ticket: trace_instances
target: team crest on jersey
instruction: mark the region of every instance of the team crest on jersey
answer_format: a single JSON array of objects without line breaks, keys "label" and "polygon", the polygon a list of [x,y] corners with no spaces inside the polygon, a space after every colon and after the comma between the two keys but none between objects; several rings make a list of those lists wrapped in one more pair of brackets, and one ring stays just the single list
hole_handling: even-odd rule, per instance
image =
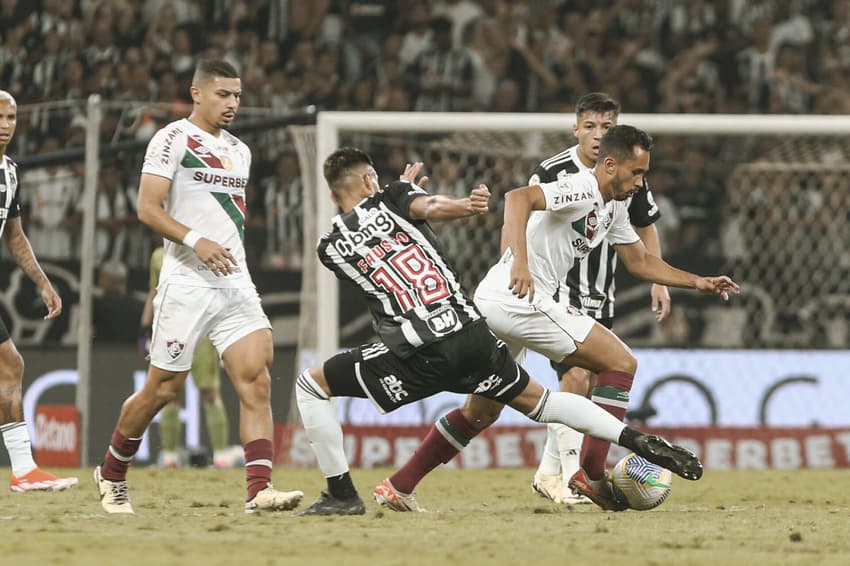
[{"label": "team crest on jersey", "polygon": [[176,360],[183,352],[185,348],[185,344],[175,339],[173,340],[167,340],[166,344],[166,348],[167,352],[172,360]]},{"label": "team crest on jersey", "polygon": [[593,209],[583,218],[577,220],[572,223],[574,230],[585,237],[589,242],[595,236],[599,226],[599,219],[595,208]]}]

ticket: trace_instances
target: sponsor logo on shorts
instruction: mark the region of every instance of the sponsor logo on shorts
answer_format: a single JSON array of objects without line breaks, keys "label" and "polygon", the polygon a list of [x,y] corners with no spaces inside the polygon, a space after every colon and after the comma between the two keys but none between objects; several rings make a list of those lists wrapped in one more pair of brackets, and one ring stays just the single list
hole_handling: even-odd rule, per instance
[{"label": "sponsor logo on shorts", "polygon": [[457,314],[454,310],[449,309],[440,311],[428,318],[426,322],[433,333],[438,336],[443,335],[452,331],[459,325],[459,319]]},{"label": "sponsor logo on shorts", "polygon": [[597,309],[601,308],[605,305],[607,298],[601,295],[583,295],[579,298],[583,308],[588,309]]},{"label": "sponsor logo on shorts", "polygon": [[502,377],[493,374],[488,377],[484,380],[480,382],[477,387],[473,393],[476,394],[480,394],[486,392],[499,386],[503,381]]},{"label": "sponsor logo on shorts", "polygon": [[380,378],[380,382],[386,394],[390,400],[396,403],[400,402],[410,394],[405,390],[401,381],[394,375],[391,374],[384,377]]},{"label": "sponsor logo on shorts", "polygon": [[168,340],[166,343],[167,354],[168,353],[172,360],[176,360],[183,352],[185,348],[185,344],[175,339],[176,340]]}]

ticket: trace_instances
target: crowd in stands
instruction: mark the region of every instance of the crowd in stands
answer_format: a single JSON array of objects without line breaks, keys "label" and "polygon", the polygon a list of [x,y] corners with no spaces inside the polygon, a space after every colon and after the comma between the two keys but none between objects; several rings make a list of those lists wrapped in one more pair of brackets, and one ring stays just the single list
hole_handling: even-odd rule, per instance
[{"label": "crowd in stands", "polygon": [[[199,58],[224,58],[235,65],[243,78],[242,106],[296,112],[306,107],[322,110],[541,112],[571,112],[574,101],[585,92],[604,91],[621,101],[624,112],[709,113],[850,113],[850,0],[234,0],[5,0],[0,3],[0,86],[15,95],[20,106],[45,103],[22,117],[10,154],[19,158],[77,147],[84,141],[84,99],[93,92],[110,101],[161,102],[156,112],[107,111],[102,131],[105,142],[128,138],[143,141],[167,121],[186,115],[192,71]],[[711,143],[679,143],[663,144],[654,188],[667,209],[662,232],[680,247],[711,251],[705,229],[716,224],[723,191],[723,176],[713,164],[723,157]],[[285,241],[300,230],[298,223],[276,221],[285,209],[299,205],[298,161],[289,143],[270,143],[255,149],[249,241],[257,258],[286,256]],[[79,160],[25,170],[26,222],[37,252],[46,258],[73,255],[73,238],[79,224],[79,191],[83,169]],[[139,165],[119,156],[100,171],[97,251],[100,262],[118,258],[143,267],[148,247],[132,212]],[[71,112],[48,111],[58,101],[69,101]]]}]

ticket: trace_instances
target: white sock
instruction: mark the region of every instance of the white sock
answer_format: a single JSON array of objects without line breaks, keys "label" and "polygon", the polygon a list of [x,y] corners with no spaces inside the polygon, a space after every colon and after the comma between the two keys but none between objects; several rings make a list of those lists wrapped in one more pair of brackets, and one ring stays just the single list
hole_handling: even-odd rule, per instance
[{"label": "white sock", "polygon": [[25,475],[37,467],[33,458],[30,438],[25,422],[17,422],[0,426],[0,431],[7,449],[11,464],[13,475],[19,477]]},{"label": "white sock", "polygon": [[559,454],[559,449],[557,441],[557,427],[562,427],[563,425],[553,423],[548,425],[547,430],[547,436],[539,466],[537,472],[543,475],[556,475],[560,474],[561,468],[561,460]]},{"label": "white sock", "polygon": [[558,424],[550,424],[549,427],[557,427],[556,439],[561,467],[563,482],[568,482],[571,477],[579,470],[581,448],[584,435],[580,432],[573,429],[567,426]]},{"label": "white sock", "polygon": [[527,416],[539,422],[564,424],[582,433],[617,444],[621,433],[625,427],[624,423],[586,398],[572,393],[562,392],[553,392],[545,390],[538,404]]},{"label": "white sock", "polygon": [[325,477],[334,477],[348,472],[349,468],[344,449],[342,428],[337,418],[336,407],[322,390],[306,369],[296,380],[296,397],[304,428],[313,450],[316,456],[319,467]]}]

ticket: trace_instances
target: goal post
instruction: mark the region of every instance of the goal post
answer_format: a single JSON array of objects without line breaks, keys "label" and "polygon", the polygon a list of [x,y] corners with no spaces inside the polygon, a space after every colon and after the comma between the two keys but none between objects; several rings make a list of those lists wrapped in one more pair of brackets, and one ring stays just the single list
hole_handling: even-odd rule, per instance
[{"label": "goal post", "polygon": [[[355,144],[359,136],[406,136],[423,135],[443,138],[438,142],[430,141],[430,145],[442,144],[444,152],[476,152],[497,156],[507,163],[508,168],[521,161],[526,178],[535,164],[553,153],[543,140],[547,136],[556,138],[553,146],[562,149],[574,143],[570,130],[574,120],[571,114],[345,112],[320,112],[317,118],[314,159],[315,187],[304,186],[306,191],[313,191],[316,205],[313,210],[305,209],[305,242],[314,247],[320,235],[330,229],[330,219],[336,212],[335,205],[330,200],[322,169],[324,159],[341,145],[348,145],[353,135]],[[636,126],[655,136],[666,135],[689,138],[712,136],[770,136],[783,138],[801,136],[835,137],[850,135],[850,116],[810,115],[653,114],[621,114],[617,122]],[[325,359],[337,351],[340,343],[339,322],[339,292],[336,279],[330,271],[315,263],[314,284],[306,291],[316,293],[312,300],[301,304],[316,309],[312,312],[301,311],[301,317],[309,317],[316,325],[315,358]],[[315,222],[307,222],[306,218],[312,213],[316,215]],[[401,143],[402,149],[411,150],[411,144]],[[412,154],[422,155],[422,148],[417,148]],[[474,285],[478,281],[466,281]]]}]

